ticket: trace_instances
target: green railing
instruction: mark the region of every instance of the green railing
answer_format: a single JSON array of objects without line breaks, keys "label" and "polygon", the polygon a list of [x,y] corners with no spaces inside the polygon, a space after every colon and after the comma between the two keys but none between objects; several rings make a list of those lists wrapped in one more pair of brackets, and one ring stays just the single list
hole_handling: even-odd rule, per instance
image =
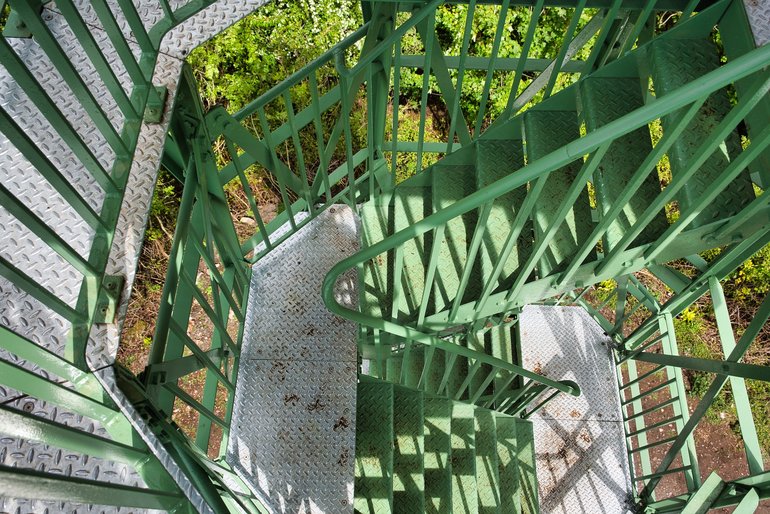
[{"label": "green railing", "polygon": [[[388,341],[387,333],[401,341],[413,341],[427,356],[442,344],[437,335],[463,327],[480,327],[492,316],[503,317],[529,303],[549,298],[586,305],[618,344],[619,383],[634,481],[640,502],[661,513],[682,507],[702,485],[692,432],[727,380],[738,389],[737,401],[751,477],[756,487],[726,488],[714,505],[738,504],[747,494],[765,494],[761,456],[742,381],[747,378],[768,380],[767,368],[737,363],[768,318],[764,304],[755,320],[738,343],[732,342],[731,330],[720,327],[723,343],[727,340],[724,362],[679,356],[671,320],[711,288],[712,296],[719,298],[718,282],[768,242],[766,223],[769,197],[760,195],[730,217],[700,226],[693,221],[745,170],[757,166],[770,144],[770,130],[751,119],[766,101],[770,82],[766,70],[770,60],[770,48],[762,47],[731,56],[723,66],[670,93],[647,100],[646,105],[521,168],[514,173],[393,234],[339,263],[327,276],[324,285],[324,298],[331,311],[379,334],[374,341]],[[468,237],[468,256],[462,267],[459,289],[450,293],[450,303],[444,311],[426,315],[424,297],[419,311],[405,313],[407,321],[384,318],[345,308],[334,301],[333,287],[339,276],[351,268],[373,266],[378,262],[404,263],[398,252],[424,237],[439,246],[450,223],[473,211],[478,215],[475,229]],[[600,219],[566,267],[553,274],[530,279],[550,241],[614,140],[673,113],[678,113],[608,211]],[[739,93],[729,112],[698,145],[683,172],[676,174],[612,248],[605,247],[600,259],[591,257],[610,227],[680,134],[686,130],[709,95],[727,86]],[[705,162],[740,125],[751,127],[744,149],[733,156],[706,193],[686,209],[650,244],[633,243],[653,218],[660,215]],[[570,163],[579,163],[579,172],[565,193],[563,206],[513,277],[501,277],[507,261],[536,205],[548,175]],[[518,188],[524,199],[507,234],[506,244],[479,295],[467,304],[463,300],[471,269],[479,264],[477,254],[493,201]],[[659,38],[676,37],[679,31],[692,39],[706,37],[720,21],[730,30],[732,3],[716,4]],[[729,248],[696,279],[686,280],[665,266],[669,261],[725,245]],[[718,373],[693,415],[688,411],[682,368]],[[662,307],[630,273],[646,268],[663,275],[676,294]],[[644,57],[650,46],[640,46],[633,54],[606,65],[593,76],[633,76],[634,60]],[[680,498],[656,501],[654,490],[667,475],[683,476],[686,486]],[[593,304],[586,302],[593,284],[613,278],[619,280],[615,298]],[[424,294],[430,294],[441,252],[423,251]],[[499,134],[520,134],[521,115],[488,130],[481,138],[494,138]],[[548,110],[551,103],[563,111],[569,87],[550,103],[546,98],[529,111]],[[391,344],[372,344],[368,351],[374,360],[393,351]],[[665,426],[671,429],[669,437],[647,440],[646,434]],[[716,316],[730,327],[723,303]],[[638,372],[639,362],[655,363],[655,368]],[[647,399],[662,395],[661,404],[650,406]],[[632,325],[646,314],[649,318],[638,327]],[[605,315],[614,306],[616,311],[609,321]],[[424,385],[424,373],[418,373],[418,385]],[[663,458],[650,458],[663,447]],[[659,413],[665,406],[671,410],[662,418]],[[397,350],[401,359],[406,348]]]},{"label": "green railing", "polygon": [[[220,108],[203,113],[193,79],[186,73],[176,97],[163,163],[185,185],[148,367],[138,381],[118,369],[119,383],[203,501],[217,511],[259,512],[262,506],[223,460],[231,418],[250,274],[249,267],[325,209],[339,202],[355,205],[391,194],[401,172],[427,171],[434,160],[519,125],[522,109],[540,109],[574,95],[573,81],[588,73],[612,73],[645,53],[643,44],[654,36],[654,12],[663,9],[683,10],[685,21],[698,2],[569,2],[563,38],[551,55],[530,54],[546,1],[523,2],[531,17],[522,46],[510,55],[503,53],[506,14],[515,4],[481,5],[472,0],[465,8],[465,30],[456,55],[445,55],[436,27],[437,0],[420,6],[383,1],[368,6],[366,24],[307,66],[234,115]],[[446,341],[436,334],[459,325],[471,326],[534,301],[557,295],[578,303],[586,299],[570,292],[577,286],[619,276],[724,243],[733,245],[704,277],[722,278],[762,242],[767,199],[762,196],[720,226],[691,227],[699,207],[711,201],[707,195],[653,244],[634,248],[631,234],[597,262],[584,262],[607,230],[611,212],[597,226],[570,267],[558,275],[527,282],[558,223],[554,223],[509,289],[499,290],[495,285],[550,172],[574,161],[582,167],[567,196],[579,195],[610,144],[619,136],[683,108],[686,113],[655,147],[614,208],[616,215],[683,129],[711,91],[735,84],[739,101],[697,153],[687,172],[677,176],[635,224],[636,231],[663,208],[730,130],[751,116],[767,93],[768,46],[747,53],[681,89],[659,98],[338,264],[326,280],[323,294],[329,309],[370,329],[394,335],[404,341],[397,347],[362,347],[378,358],[424,356],[416,387],[424,387],[430,362],[440,352],[470,361],[471,371],[458,394],[480,405],[527,416],[559,392],[578,393],[577,384],[552,381],[514,365]],[[91,371],[85,354],[94,323],[109,320],[116,301],[116,281],[104,274],[142,124],[160,120],[166,93],[151,82],[163,35],[213,2],[192,1],[176,8],[162,0],[160,21],[146,28],[132,1],[118,0],[118,11],[102,0],[90,4],[115,52],[110,56],[72,2],[55,3],[119,111],[120,123],[115,123],[79,73],[33,2],[0,2],[0,13],[11,7],[6,35],[33,36],[73,93],[104,144],[114,156],[108,167],[100,160],[6,38],[0,38],[0,62],[101,189],[105,200],[97,205],[76,188],[4,108],[0,108],[1,131],[91,229],[93,236],[85,253],[76,248],[4,185],[0,187],[2,206],[78,273],[80,287],[73,303],[28,276],[23,266],[0,256],[0,275],[65,322],[71,335],[61,356],[6,328],[0,328],[0,347],[37,368],[34,372],[3,358],[0,384],[104,424],[111,439],[67,428],[64,424],[5,407],[0,412],[2,433],[128,464],[140,473],[147,487],[118,486],[101,481],[57,478],[46,472],[0,468],[4,494],[17,497],[185,511],[196,509],[144,440],[152,435],[139,431]],[[424,315],[418,324],[375,318],[336,305],[332,292],[337,276],[430,232],[437,241],[448,223],[471,211],[484,218],[494,199],[517,188],[526,192],[498,266],[474,303],[454,302],[448,311]],[[683,285],[680,293],[629,336],[623,336],[625,311],[608,330],[623,341],[622,366],[647,359],[664,320],[677,315],[705,286],[697,280]],[[398,104],[407,77],[416,75],[422,78],[416,138],[403,134]],[[767,129],[751,135],[751,143],[734,159],[710,194],[719,194],[739,172],[756,162],[769,142]],[[283,209],[274,219],[263,219],[248,180],[257,168],[273,180]],[[489,56],[470,52],[474,15],[488,8],[500,14]],[[654,470],[642,471],[640,499],[663,512],[682,503],[654,502],[651,493],[672,462],[668,457]],[[232,187],[242,191],[259,230],[242,236],[231,217]],[[431,90],[438,91],[451,125],[442,141],[427,134]],[[722,1],[680,25],[681,30],[710,31],[732,3]],[[463,81],[486,69],[478,106],[463,113]],[[686,408],[678,413],[677,437],[667,455],[687,452],[694,415],[686,419]],[[185,437],[174,423],[174,407],[186,403],[198,417]],[[632,392],[623,402],[640,418],[640,374],[619,386]],[[192,338],[189,331],[193,308],[202,310],[211,337]],[[204,386],[200,397],[186,389],[184,378],[202,374]],[[126,88],[110,63],[116,55],[130,79]],[[682,361],[660,362],[677,382]],[[741,339],[727,360],[736,362],[749,343]],[[486,224],[480,222],[470,244],[476,253]],[[729,363],[731,374],[749,376],[756,371]],[[227,150],[219,163],[211,147],[220,142]],[[125,39],[117,18],[129,25],[133,40]],[[698,482],[694,459],[688,472],[694,488]],[[334,68],[333,79],[322,82],[320,71]],[[436,269],[438,254],[427,263],[428,276]],[[486,392],[491,382],[501,384],[490,397]],[[425,53],[409,53],[418,41]],[[634,453],[650,455],[641,442]],[[405,383],[412,377],[381,377]],[[678,357],[668,338],[670,357]]]}]

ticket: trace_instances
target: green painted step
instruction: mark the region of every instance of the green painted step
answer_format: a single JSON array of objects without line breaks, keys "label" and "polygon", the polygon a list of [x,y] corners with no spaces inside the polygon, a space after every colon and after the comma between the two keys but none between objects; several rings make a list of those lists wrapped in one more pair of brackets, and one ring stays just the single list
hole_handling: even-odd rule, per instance
[{"label": "green painted step", "polygon": [[506,514],[521,514],[521,488],[519,482],[517,440],[517,422],[515,418],[502,415],[496,415],[496,434],[498,469],[500,504],[500,512]]},{"label": "green painted step", "polygon": [[[516,363],[516,358],[514,345],[515,337],[515,326],[508,324],[500,324],[492,327],[486,332],[485,337],[491,350],[490,352],[492,356],[510,363]],[[498,388],[505,387],[507,382],[505,377],[495,379],[494,384],[494,390],[498,390]]]},{"label": "green painted step", "polygon": [[535,465],[536,461],[536,455],[534,445],[534,439],[533,426],[531,422],[523,420],[516,420],[517,458],[518,477],[520,486],[521,512],[525,514],[535,514],[539,512],[538,484]]},{"label": "green painted step", "polygon": [[[593,227],[587,188],[584,188],[565,219],[560,225],[539,263],[541,277],[563,270],[569,264],[583,242],[587,240]],[[573,111],[544,111],[530,110],[525,113],[523,118],[528,162],[532,162],[576,139],[580,136],[577,113]],[[546,182],[542,193],[534,209],[534,233],[536,242],[541,238],[550,225],[555,215],[562,205],[569,189],[581,167],[582,161],[578,160],[551,173]]]},{"label": "green painted step", "polygon": [[[451,219],[445,229],[443,241],[440,242],[438,263],[436,271],[434,287],[434,313],[450,309],[456,298],[468,257],[468,253],[477,220],[476,212],[472,211],[462,216]],[[449,166],[438,164],[433,168],[432,203],[434,213],[446,208],[476,191],[475,167],[471,165],[461,165]],[[463,303],[479,296],[480,278],[477,271],[471,275],[463,295]]]},{"label": "green painted step", "polygon": [[[392,303],[392,265],[389,261],[387,254],[383,254],[365,264],[363,268],[363,287],[359,288],[361,309],[364,314],[380,317],[389,317]],[[381,241],[390,234],[388,207],[379,205],[370,202],[361,206],[360,214],[361,224],[361,240],[362,248],[369,247]]]},{"label": "green painted step", "polygon": [[475,412],[476,470],[476,484],[478,496],[478,513],[483,514],[495,514],[499,513],[500,500],[497,448],[495,415],[493,411],[477,408]]},{"label": "green painted step", "polygon": [[[601,216],[612,208],[616,199],[621,196],[634,174],[652,150],[649,128],[644,126],[619,138],[611,145],[593,176],[597,208]],[[582,112],[589,133],[644,105],[639,77],[611,78],[589,77],[579,83]],[[604,238],[605,249],[613,248],[661,192],[658,174],[654,169],[609,227]],[[636,246],[654,242],[668,227],[665,214],[661,210],[632,243]]]},{"label": "green painted step", "polygon": [[[494,201],[486,225],[486,229],[480,250],[481,273],[483,282],[486,283],[499,259],[504,247],[507,236],[513,226],[516,213],[526,197],[527,189],[526,185],[502,195]],[[483,140],[477,142],[477,188],[481,189],[503,178],[524,166],[524,158],[523,143],[521,139]],[[533,231],[531,219],[527,219],[519,237],[507,259],[493,291],[498,291],[511,286],[516,277],[515,271],[524,263],[531,253],[533,238]]]},{"label": "green painted step", "polygon": [[361,377],[358,390],[356,453],[355,507],[357,512],[434,513],[500,513],[537,512],[537,485],[531,423],[486,409],[371,378]]},{"label": "green painted step", "polygon": [[451,434],[452,510],[454,514],[466,513],[473,514],[478,513],[478,497],[476,487],[475,471],[476,466],[475,449],[476,445],[475,422],[475,408],[471,405],[456,402],[453,404]]},{"label": "green painted step", "polygon": [[403,387],[394,386],[394,414],[393,423],[394,427],[393,452],[393,508],[396,513],[422,513],[424,509],[424,472],[423,465],[424,441],[423,396],[421,392],[408,389]]},{"label": "green painted step", "polygon": [[[403,257],[403,266],[400,272],[400,283],[402,287],[395,287],[399,297],[395,304],[397,311],[396,319],[401,322],[413,319],[417,316],[422,300],[425,284],[425,273],[430,249],[427,244],[428,237],[422,235],[404,244],[401,248]],[[431,187],[403,187],[396,188],[393,207],[394,233],[414,224],[431,214]],[[396,261],[394,281],[398,279],[399,271]]]},{"label": "green painted step", "polygon": [[424,454],[425,512],[433,514],[448,514],[452,513],[451,504],[451,436],[452,414],[452,401],[443,398],[431,397],[424,397]]},{"label": "green painted step", "polygon": [[[675,39],[665,38],[653,42],[651,54],[651,69],[656,95],[663,96],[718,67],[717,51],[713,43],[705,39]],[[688,162],[703,142],[708,140],[713,129],[722,121],[731,107],[725,89],[714,92],[703,105],[688,127],[672,146],[668,154],[673,176],[685,172]],[[740,141],[737,133],[731,133],[718,150],[714,152],[678,193],[677,197],[681,210],[685,211],[699,200],[732,159],[740,153]],[[716,199],[703,209],[693,222],[690,227],[702,226],[717,220],[733,216],[755,197],[748,171],[744,170]],[[685,109],[663,118],[664,132],[683,116]]]},{"label": "green painted step", "polygon": [[356,418],[355,492],[354,506],[357,512],[375,514],[393,512],[393,418],[394,386],[386,382],[367,380],[359,383],[357,389]]}]

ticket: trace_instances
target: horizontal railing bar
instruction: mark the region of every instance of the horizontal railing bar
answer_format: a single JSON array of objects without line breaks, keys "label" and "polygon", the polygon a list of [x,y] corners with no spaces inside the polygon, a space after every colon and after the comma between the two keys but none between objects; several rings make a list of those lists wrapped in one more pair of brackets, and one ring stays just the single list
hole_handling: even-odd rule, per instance
[{"label": "horizontal railing bar", "polygon": [[165,383],[161,386],[172,392],[175,396],[195,410],[225,430],[229,430],[228,424],[209,409],[177,385],[173,383]]},{"label": "horizontal railing bar", "polygon": [[351,46],[363,37],[367,33],[370,22],[366,22],[355,31],[320,56],[291,75],[259,97],[250,102],[231,116],[236,120],[241,121],[254,113],[282,95],[285,90],[287,90],[307,78],[310,73],[314,73],[324,65],[332,61],[336,53]]},{"label": "horizontal railing bar", "polygon": [[[487,70],[492,59],[489,57],[467,56],[465,68],[469,70]],[[523,71],[544,71],[553,60],[547,59],[524,58],[524,62]],[[512,71],[516,70],[522,58],[497,58],[495,61],[495,71]],[[401,67],[408,68],[422,68],[424,65],[424,55],[401,55]],[[580,72],[585,62],[581,60],[575,60],[567,61],[560,71],[566,72]],[[445,61],[449,69],[458,69],[460,64],[460,56],[444,56]]]},{"label": "horizontal railing bar", "polygon": [[5,496],[30,500],[54,501],[90,505],[112,505],[116,506],[165,510],[173,510],[177,505],[188,502],[181,493],[131,487],[92,480],[87,480],[71,476],[62,476],[15,467],[0,465],[0,486]]},{"label": "horizontal railing bar", "polygon": [[640,382],[646,378],[654,374],[663,369],[665,369],[665,365],[661,365],[655,367],[649,371],[639,376],[635,379],[629,382],[622,384],[621,389],[625,389]]},{"label": "horizontal railing bar", "polygon": [[639,481],[648,480],[648,479],[661,477],[666,475],[680,472],[685,471],[691,469],[692,466],[681,466],[683,467],[673,468],[663,472],[652,473],[647,475],[642,475],[634,478],[635,481]]},{"label": "horizontal railing bar", "polygon": [[679,399],[675,397],[664,401],[652,407],[650,407],[637,413],[633,413],[627,417],[624,416],[625,421],[630,421],[636,418],[641,417],[673,404],[679,401]]},{"label": "horizontal railing bar", "polygon": [[676,436],[660,440],[638,447],[634,447],[629,449],[629,453],[636,453],[648,450],[655,447],[670,443],[676,440]]},{"label": "horizontal railing bar", "polygon": [[8,261],[4,257],[0,256],[0,275],[53,311],[74,324],[85,320],[87,316],[73,308],[67,303],[21,271]]},{"label": "horizontal railing bar", "polygon": [[62,385],[46,379],[41,376],[19,367],[6,361],[0,360],[0,382],[30,396],[58,405],[66,405],[67,409],[71,411],[107,424],[117,416],[121,416],[120,412],[112,409],[106,405],[72,390]]},{"label": "horizontal railing bar", "polygon": [[682,415],[678,415],[671,418],[645,426],[644,427],[628,433],[626,435],[627,439],[649,431],[653,429],[668,425],[682,419]]},{"label": "horizontal railing bar", "polygon": [[632,402],[640,399],[659,391],[665,387],[674,383],[677,379],[673,378],[659,384],[652,388],[642,392],[640,394],[633,397],[627,400],[621,401],[621,405],[627,405]]},{"label": "horizontal railing bar", "polygon": [[61,424],[21,411],[0,405],[0,432],[5,436],[43,443],[49,445],[108,460],[122,462],[135,467],[138,463],[148,458],[147,450],[143,443],[138,447],[129,446],[109,439]]}]

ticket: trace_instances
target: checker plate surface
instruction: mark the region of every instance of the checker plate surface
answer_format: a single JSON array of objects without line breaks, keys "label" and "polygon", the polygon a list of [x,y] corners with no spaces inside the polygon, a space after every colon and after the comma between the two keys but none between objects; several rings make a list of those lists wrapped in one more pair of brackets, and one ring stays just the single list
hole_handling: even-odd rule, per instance
[{"label": "checker plate surface", "polygon": [[542,514],[557,513],[615,513],[627,511],[626,501],[631,491],[615,370],[608,344],[609,340],[598,326],[581,307],[567,307],[526,306],[520,316],[522,365],[527,369],[534,370],[550,378],[575,380],[583,391],[580,397],[560,395],[529,419],[533,422],[541,510]]},{"label": "checker plate surface", "polygon": [[[352,512],[353,500],[357,366],[356,355],[357,328],[355,324],[334,315],[325,308],[320,294],[323,279],[333,265],[358,250],[357,220],[349,207],[336,206],[321,214],[254,266],[252,277],[227,460],[275,512]],[[354,270],[340,277],[336,287],[337,301],[350,307],[357,305]]]}]

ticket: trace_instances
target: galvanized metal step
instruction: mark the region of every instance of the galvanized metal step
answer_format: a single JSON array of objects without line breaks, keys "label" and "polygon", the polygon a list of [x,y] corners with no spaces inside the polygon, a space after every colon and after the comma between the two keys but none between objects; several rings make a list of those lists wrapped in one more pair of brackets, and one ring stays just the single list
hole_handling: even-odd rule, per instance
[{"label": "galvanized metal step", "polygon": [[[355,449],[357,368],[357,325],[327,311],[319,292],[324,277],[335,264],[356,251],[358,244],[357,219],[348,206],[336,206],[323,212],[253,266],[227,455],[227,460],[269,507],[277,512],[352,512]],[[342,276],[335,286],[336,300],[352,309],[357,305],[357,274],[353,271]],[[324,241],[323,252],[318,251],[317,241]]]},{"label": "galvanized metal step", "polygon": [[[567,266],[591,233],[593,224],[588,195],[587,187],[582,190],[563,222],[559,222],[557,231],[540,261],[539,276],[546,276]],[[580,134],[577,113],[573,111],[560,111],[530,110],[525,113],[523,120],[526,143],[527,159],[532,162],[578,138]],[[566,197],[568,187],[573,183],[583,161],[571,163],[551,173],[548,178],[533,212],[535,240],[536,244],[552,224]]]},{"label": "galvanized metal step", "polygon": [[[649,128],[644,126],[615,140],[607,151],[593,176],[597,209],[601,216],[607,213],[614,205],[619,197],[627,190],[630,180],[652,150]],[[582,115],[589,133],[644,105],[639,77],[613,78],[589,77],[579,83]],[[659,177],[654,168],[630,199],[618,216],[614,218],[604,237],[605,252],[615,246],[661,192]],[[644,229],[632,244],[639,245],[654,242],[667,228],[665,213],[661,211]]]},{"label": "galvanized metal step", "polygon": [[[711,41],[704,39],[681,39],[666,38],[654,41],[651,51],[651,71],[656,95],[661,97],[718,68],[717,50]],[[712,94],[702,106],[687,128],[673,144],[668,154],[673,177],[686,172],[701,145],[710,138],[715,128],[724,118],[730,109],[727,91],[723,89]],[[707,192],[718,176],[741,151],[741,143],[738,133],[732,132],[723,143],[698,169],[679,191],[676,198],[682,212],[686,212]],[[691,224],[693,228],[733,216],[756,197],[748,171],[744,170],[717,198],[704,208]],[[668,130],[685,114],[683,109],[663,118],[663,131]]]}]

